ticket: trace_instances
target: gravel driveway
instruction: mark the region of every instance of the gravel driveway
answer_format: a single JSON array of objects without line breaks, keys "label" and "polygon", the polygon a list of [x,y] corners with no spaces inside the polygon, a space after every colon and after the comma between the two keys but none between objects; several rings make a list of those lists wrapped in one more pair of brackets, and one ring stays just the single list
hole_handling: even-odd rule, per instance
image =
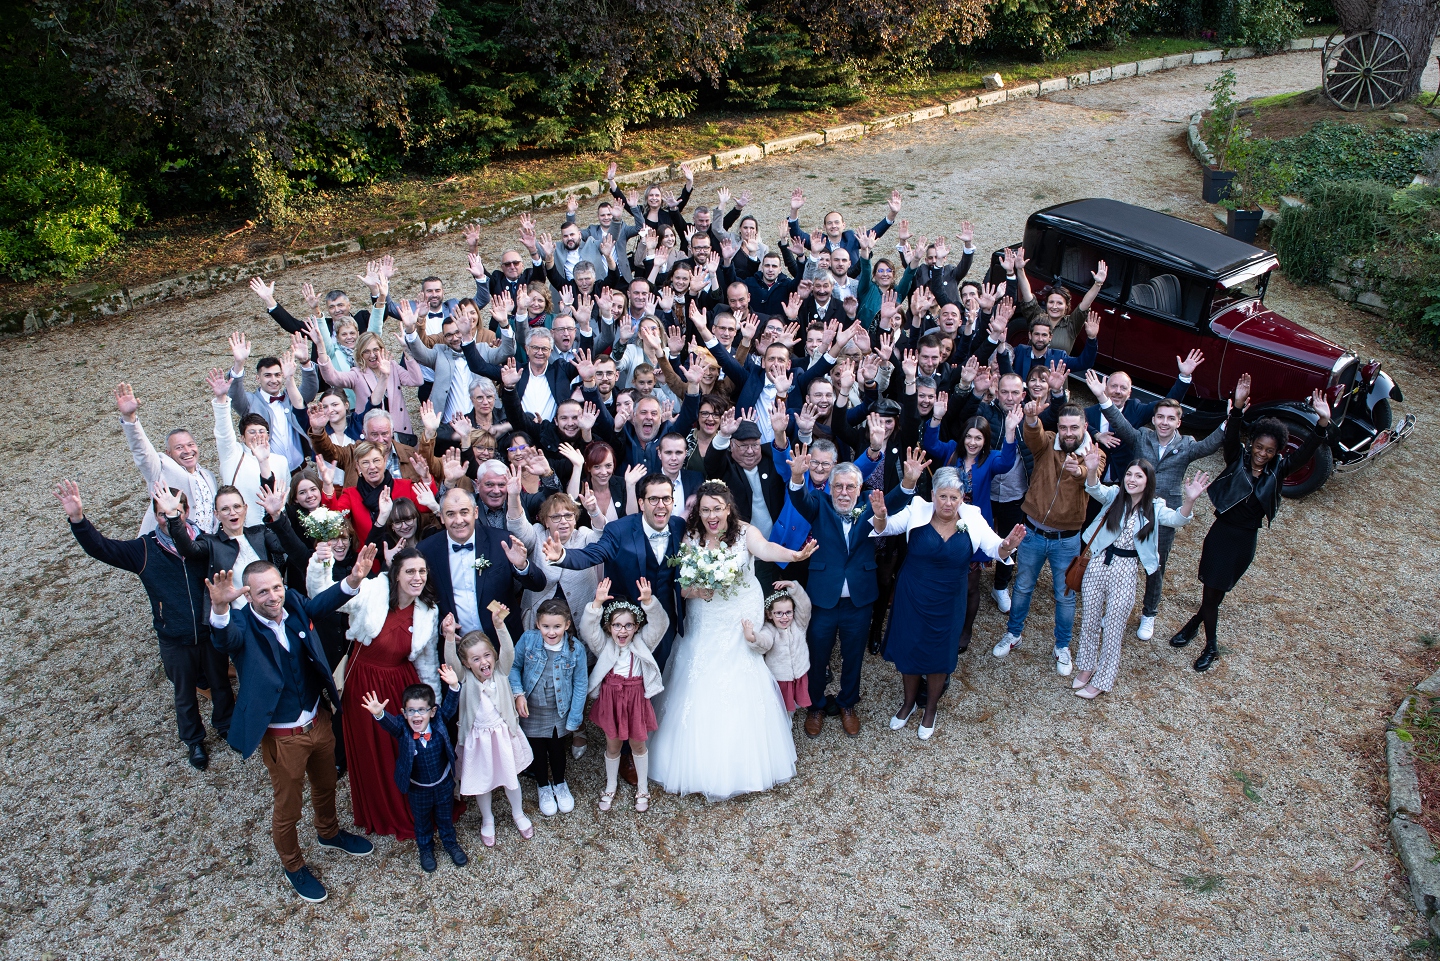
[{"label": "gravel driveway", "polygon": [[[6,872],[0,872],[0,940],[8,957],[518,957],[1373,958],[1398,957],[1421,932],[1386,840],[1381,730],[1401,691],[1437,662],[1416,636],[1437,629],[1433,413],[1440,379],[1431,362],[1377,348],[1370,318],[1280,281],[1270,300],[1297,320],[1385,363],[1425,421],[1409,446],[1369,472],[1337,479],[1303,503],[1286,503],[1247,577],[1221,611],[1222,660],[1202,677],[1163,642],[1199,600],[1194,569],[1209,513],[1179,535],[1155,643],[1128,641],[1115,693],[1085,704],[1054,673],[1045,638],[1052,609],[1041,584],[1025,648],[1000,663],[987,652],[1003,621],[988,602],[930,743],[887,730],[899,683],[886,664],[866,662],[860,739],[846,739],[832,720],[818,742],[798,734],[799,776],[767,795],[716,805],[658,795],[649,814],[593,809],[603,772],[595,748],[572,771],[579,807],[522,842],[500,808],[500,846],[482,849],[473,813],[459,827],[473,864],[422,876],[411,845],[382,840],[366,862],[319,851],[306,818],[300,836],[332,899],[312,908],[290,894],[269,841],[270,788],[264,767],[212,744],[212,769],[200,775],[184,762],[138,581],[82,558],[48,489],[60,475],[80,480],[90,516],[109,535],[131,536],[145,505],[108,393],[119,378],[133,381],[152,438],[181,423],[209,437],[202,368],[228,363],[222,335],[238,327],[275,350],[282,340],[242,286],[202,301],[167,305],[0,344],[5,418],[23,426],[25,467],[0,473],[9,520],[3,525],[3,727]],[[1183,150],[1183,125],[1219,68],[1195,67],[1061,94],[736,169],[722,178],[736,190],[752,189],[770,236],[794,184],[807,189],[807,226],[833,205],[867,227],[878,218],[891,185],[901,183],[914,232],[933,235],[971,218],[982,250],[1016,241],[1031,210],[1081,196],[1110,196],[1203,220],[1198,171]],[[1243,96],[1305,89],[1318,83],[1318,53],[1236,63]],[[398,252],[407,283],[436,268],[456,290],[467,280],[457,236]],[[355,287],[358,258],[280,276],[281,299],[294,305],[302,280]],[[699,178],[706,194],[723,175]]]}]

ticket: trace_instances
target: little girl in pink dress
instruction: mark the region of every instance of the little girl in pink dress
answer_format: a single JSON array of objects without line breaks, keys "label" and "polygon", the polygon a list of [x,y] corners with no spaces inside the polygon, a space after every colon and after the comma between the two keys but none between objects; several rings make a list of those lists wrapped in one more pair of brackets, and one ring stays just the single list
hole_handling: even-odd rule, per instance
[{"label": "little girl in pink dress", "polygon": [[[533,753],[518,724],[515,701],[508,678],[514,658],[514,645],[503,623],[509,609],[497,604],[491,614],[500,646],[498,653],[484,631],[469,632],[454,647],[464,670],[460,691],[458,733],[461,744],[456,758],[460,795],[477,797],[482,817],[481,838],[486,847],[495,845],[495,823],[492,808],[492,790],[503,787],[512,811],[512,817],[523,838],[533,837],[533,824],[523,811],[518,775],[533,762]],[[447,642],[454,643],[454,625],[448,618],[445,626]],[[454,666],[447,663],[446,672],[455,677]]]}]

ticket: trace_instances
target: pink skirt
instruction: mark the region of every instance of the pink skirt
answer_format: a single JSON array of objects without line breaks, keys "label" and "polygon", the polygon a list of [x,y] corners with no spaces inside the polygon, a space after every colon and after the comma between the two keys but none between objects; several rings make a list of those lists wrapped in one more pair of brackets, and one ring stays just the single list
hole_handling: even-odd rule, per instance
[{"label": "pink skirt", "polygon": [[591,720],[601,728],[608,738],[616,740],[647,740],[650,732],[657,730],[658,724],[654,710],[644,691],[644,680],[642,676],[625,678],[611,672],[602,681],[597,699],[591,711]]},{"label": "pink skirt", "polygon": [[483,728],[478,726],[468,734],[457,756],[460,795],[473,796],[488,793],[499,787],[519,789],[518,775],[533,762],[533,753],[524,735],[511,735],[506,725],[502,722],[494,727]]},{"label": "pink skirt", "polygon": [[808,691],[808,672],[793,681],[777,681],[787,712],[793,712],[799,707],[809,708],[813,704]]}]

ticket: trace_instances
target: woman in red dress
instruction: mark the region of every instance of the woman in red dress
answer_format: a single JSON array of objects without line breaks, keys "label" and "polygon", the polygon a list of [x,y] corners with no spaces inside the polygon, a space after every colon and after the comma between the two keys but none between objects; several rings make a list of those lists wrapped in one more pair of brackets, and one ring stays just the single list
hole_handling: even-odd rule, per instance
[{"label": "woman in red dress", "polygon": [[438,490],[432,477],[423,483],[392,477],[386,468],[386,453],[376,445],[363,441],[354,445],[352,456],[357,470],[356,485],[336,490],[330,482],[328,471],[322,477],[322,504],[334,510],[349,510],[359,543],[367,542],[383,501],[390,503],[399,498],[409,498],[424,516],[437,507],[433,494]]},{"label": "woman in red dress", "polygon": [[[389,834],[401,839],[414,838],[413,818],[407,800],[393,781],[398,748],[395,739],[361,707],[361,699],[369,692],[398,712],[405,687],[422,682],[438,688],[438,613],[425,559],[416,548],[409,548],[396,554],[387,577],[366,579],[359,593],[340,609],[351,617],[347,637],[352,640],[342,689],[342,720],[355,825],[368,833]],[[309,586],[312,593],[329,585],[330,575],[318,553],[309,570]]]}]

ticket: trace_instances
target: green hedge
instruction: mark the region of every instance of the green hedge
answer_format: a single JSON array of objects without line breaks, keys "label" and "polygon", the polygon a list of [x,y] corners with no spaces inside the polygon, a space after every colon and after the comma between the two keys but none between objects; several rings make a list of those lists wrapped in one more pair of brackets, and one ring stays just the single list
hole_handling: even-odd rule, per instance
[{"label": "green hedge", "polygon": [[70,275],[120,242],[121,232],[131,227],[144,209],[128,199],[125,181],[104,167],[75,159],[67,153],[62,140],[31,114],[8,110],[0,111],[0,272],[18,281],[44,274]]}]

